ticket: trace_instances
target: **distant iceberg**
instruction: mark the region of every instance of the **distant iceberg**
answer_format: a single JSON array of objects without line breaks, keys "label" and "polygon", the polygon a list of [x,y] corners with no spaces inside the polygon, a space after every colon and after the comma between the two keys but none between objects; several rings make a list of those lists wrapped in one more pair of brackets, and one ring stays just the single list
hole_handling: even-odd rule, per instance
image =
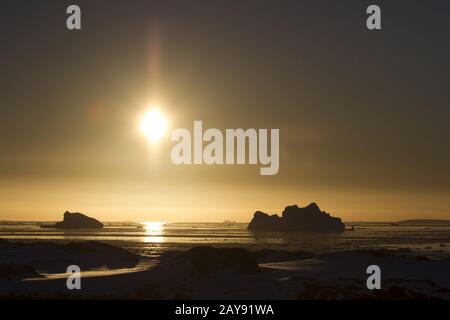
[{"label": "distant iceberg", "polygon": [[64,214],[64,218],[62,222],[58,222],[53,225],[41,225],[42,228],[48,228],[69,229],[101,229],[105,225],[99,221],[95,219],[78,212],[72,213],[67,210]]},{"label": "distant iceberg", "polygon": [[248,230],[259,231],[292,231],[315,232],[343,232],[345,227],[340,218],[330,216],[326,211],[321,211],[316,203],[311,203],[308,206],[301,208],[296,205],[286,207],[282,213],[281,217],[275,214],[271,215],[258,211],[256,211],[253,218],[247,228]]}]

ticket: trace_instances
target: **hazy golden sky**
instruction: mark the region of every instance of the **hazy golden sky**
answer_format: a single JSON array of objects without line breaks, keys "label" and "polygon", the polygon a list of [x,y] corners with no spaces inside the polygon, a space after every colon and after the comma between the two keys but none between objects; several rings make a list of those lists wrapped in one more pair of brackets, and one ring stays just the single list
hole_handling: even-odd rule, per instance
[{"label": "hazy golden sky", "polygon": [[[338,5],[323,1],[308,4],[295,1],[255,4],[220,1],[172,2],[112,1],[108,8],[98,1],[78,1],[83,13],[82,31],[70,32],[65,29],[65,3],[53,1],[15,1],[6,4],[0,14],[2,47],[1,53],[0,182],[0,220],[58,220],[65,210],[82,212],[103,220],[216,221],[228,220],[249,221],[255,209],[279,214],[286,205],[317,202],[321,208],[346,220],[396,220],[412,218],[450,218],[449,84],[450,80],[448,26],[445,14],[448,4],[425,15],[417,3],[406,8],[386,2],[384,9],[390,19],[383,20],[383,31],[371,33],[364,26],[364,0]],[[182,127],[191,129],[194,120],[202,120],[205,128],[280,128],[280,172],[274,176],[259,176],[259,166],[174,166],[170,160],[171,143],[168,133],[160,144],[150,145],[139,131],[139,119],[154,100],[168,117],[171,129]]]}]

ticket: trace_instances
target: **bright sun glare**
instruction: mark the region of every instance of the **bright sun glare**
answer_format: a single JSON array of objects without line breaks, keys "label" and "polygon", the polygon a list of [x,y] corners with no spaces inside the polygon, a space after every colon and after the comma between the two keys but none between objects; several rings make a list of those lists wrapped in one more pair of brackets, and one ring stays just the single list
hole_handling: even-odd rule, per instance
[{"label": "bright sun glare", "polygon": [[145,228],[145,235],[144,242],[149,243],[160,243],[164,242],[163,234],[164,232],[164,222],[159,222],[153,221],[151,222],[145,222],[143,223]]},{"label": "bright sun glare", "polygon": [[147,138],[149,141],[154,142],[159,141],[163,137],[167,130],[168,122],[165,116],[159,111],[154,109],[147,112],[143,117],[140,122],[140,128],[142,132]]}]

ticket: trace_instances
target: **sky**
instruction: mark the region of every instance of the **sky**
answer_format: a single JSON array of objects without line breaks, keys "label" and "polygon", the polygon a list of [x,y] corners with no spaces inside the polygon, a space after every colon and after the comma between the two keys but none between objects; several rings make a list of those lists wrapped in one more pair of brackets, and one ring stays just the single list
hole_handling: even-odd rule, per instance
[{"label": "sky", "polygon": [[[382,11],[382,31],[369,31],[366,27],[366,9],[373,1],[184,1],[92,0],[88,1],[2,0],[0,4],[0,220],[60,220],[65,210],[82,212],[104,221],[249,221],[256,210],[279,214],[285,206],[295,204],[303,206],[315,201],[324,210],[347,221],[390,221],[418,218],[450,219],[450,62],[449,24],[450,4],[446,1],[376,1]],[[204,128],[280,128],[280,169],[277,175],[261,176],[257,165],[175,165],[170,161],[170,130],[181,127],[192,130],[194,120],[202,120]],[[167,117],[170,129],[159,143],[150,145],[139,130],[139,121],[150,105],[155,103]],[[66,6],[77,3],[82,11],[82,30],[70,31],[66,29]]]}]

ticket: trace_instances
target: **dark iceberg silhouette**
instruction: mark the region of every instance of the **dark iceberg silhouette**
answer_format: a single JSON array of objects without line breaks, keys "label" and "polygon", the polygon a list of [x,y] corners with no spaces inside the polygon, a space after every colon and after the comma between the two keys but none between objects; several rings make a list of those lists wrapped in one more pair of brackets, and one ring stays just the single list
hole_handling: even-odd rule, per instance
[{"label": "dark iceberg silhouette", "polygon": [[252,220],[247,227],[248,230],[261,231],[293,231],[316,232],[343,232],[345,227],[340,218],[332,217],[327,213],[319,208],[316,203],[312,203],[304,208],[301,208],[296,205],[286,207],[282,213],[281,217],[275,214],[271,215],[258,211],[256,211]]},{"label": "dark iceberg silhouette", "polygon": [[64,214],[64,218],[62,222],[58,222],[53,225],[43,225],[40,227],[47,228],[70,229],[83,229],[81,228],[90,229],[101,229],[104,225],[99,221],[95,219],[78,212],[73,213],[66,211]]}]

